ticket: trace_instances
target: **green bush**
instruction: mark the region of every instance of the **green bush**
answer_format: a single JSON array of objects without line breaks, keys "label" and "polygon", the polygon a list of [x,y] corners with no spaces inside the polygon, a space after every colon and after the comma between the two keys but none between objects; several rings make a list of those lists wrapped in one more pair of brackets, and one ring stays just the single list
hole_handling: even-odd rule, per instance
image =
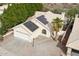
[{"label": "green bush", "polygon": [[58,14],[62,14],[60,13],[64,12],[64,9],[53,9],[52,12]]},{"label": "green bush", "polygon": [[71,18],[69,19],[75,18],[75,16],[78,12],[79,14],[78,10],[79,10],[78,8],[70,8],[66,13],[66,17]]},{"label": "green bush", "polygon": [[41,5],[43,4],[36,3],[32,3],[28,4],[30,3],[24,4],[19,4],[21,3],[17,4],[19,3],[15,4],[11,4],[13,5],[11,6],[8,5],[8,9],[4,11],[4,12],[1,16],[2,28],[0,29],[1,33],[2,34],[6,33],[8,29],[9,29],[25,21],[26,21],[26,19],[30,16],[34,15],[35,11],[41,11],[43,6]]}]

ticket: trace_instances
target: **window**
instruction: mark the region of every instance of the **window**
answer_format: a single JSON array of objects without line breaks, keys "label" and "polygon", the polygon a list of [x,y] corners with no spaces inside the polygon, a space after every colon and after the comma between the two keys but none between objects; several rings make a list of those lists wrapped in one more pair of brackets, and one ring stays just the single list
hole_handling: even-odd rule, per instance
[{"label": "window", "polygon": [[43,34],[46,34],[46,30],[44,28],[42,31]]}]

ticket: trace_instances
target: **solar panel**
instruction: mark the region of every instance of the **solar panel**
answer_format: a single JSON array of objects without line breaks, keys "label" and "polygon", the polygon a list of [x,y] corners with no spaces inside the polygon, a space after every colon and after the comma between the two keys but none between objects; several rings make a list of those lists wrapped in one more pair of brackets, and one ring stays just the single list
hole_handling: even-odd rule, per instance
[{"label": "solar panel", "polygon": [[36,18],[41,22],[46,25],[48,22],[46,18],[45,19],[44,15],[42,15]]},{"label": "solar panel", "polygon": [[29,21],[25,23],[24,24],[29,30],[33,32],[34,31],[39,27],[33,23],[34,22]]}]

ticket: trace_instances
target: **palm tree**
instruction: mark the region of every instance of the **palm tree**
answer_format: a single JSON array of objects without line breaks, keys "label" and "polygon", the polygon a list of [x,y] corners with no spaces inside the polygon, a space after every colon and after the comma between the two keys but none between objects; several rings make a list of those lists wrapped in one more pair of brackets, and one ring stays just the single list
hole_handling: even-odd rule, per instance
[{"label": "palm tree", "polygon": [[55,20],[54,18],[52,23],[53,29],[54,33],[55,31],[54,35],[55,37],[54,38],[56,41],[57,35],[57,34],[62,26],[63,25],[63,21],[59,18],[57,17]]}]

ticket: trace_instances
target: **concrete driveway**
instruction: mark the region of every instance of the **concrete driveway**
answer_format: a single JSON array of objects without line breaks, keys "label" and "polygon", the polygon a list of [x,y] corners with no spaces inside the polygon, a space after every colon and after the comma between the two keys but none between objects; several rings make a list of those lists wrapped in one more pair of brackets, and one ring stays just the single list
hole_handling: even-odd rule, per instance
[{"label": "concrete driveway", "polygon": [[[60,56],[62,53],[60,49],[61,48],[59,48],[55,45],[57,45],[57,42],[52,40],[51,38],[47,38],[42,36],[39,36],[39,37],[35,39],[34,43],[34,47],[33,48],[32,43],[29,43],[21,39],[17,38],[14,39],[13,36],[13,34],[9,35],[8,37],[4,38],[4,41],[0,43],[0,47],[1,47],[7,51],[11,53],[12,54],[11,55],[15,56],[13,55],[20,56]],[[9,55],[10,55],[10,54],[6,53]],[[3,52],[5,52],[4,50]],[[5,54],[4,53],[4,55],[5,55]]]}]

